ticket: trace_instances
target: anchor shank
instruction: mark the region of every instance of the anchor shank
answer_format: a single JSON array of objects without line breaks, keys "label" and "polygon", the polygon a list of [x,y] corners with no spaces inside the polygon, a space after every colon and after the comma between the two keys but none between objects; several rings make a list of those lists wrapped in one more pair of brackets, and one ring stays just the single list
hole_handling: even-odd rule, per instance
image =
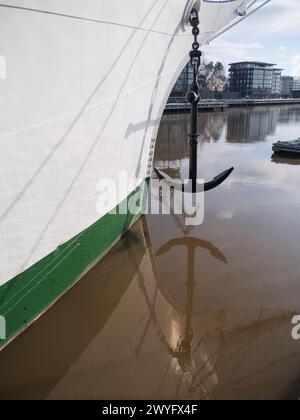
[{"label": "anchor shank", "polygon": [[192,182],[192,190],[194,194],[197,190],[197,159],[198,137],[198,114],[199,92],[199,87],[197,81],[197,66],[198,65],[194,64],[194,81],[192,87],[192,92],[194,92],[196,98],[191,105],[191,131],[189,136],[190,138],[190,160],[189,178]]}]

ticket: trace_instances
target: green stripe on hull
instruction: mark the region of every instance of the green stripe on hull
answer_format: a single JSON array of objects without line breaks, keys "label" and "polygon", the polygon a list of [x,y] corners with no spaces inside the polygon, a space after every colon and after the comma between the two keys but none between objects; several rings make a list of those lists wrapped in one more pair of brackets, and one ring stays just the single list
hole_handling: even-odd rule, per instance
[{"label": "green stripe on hull", "polygon": [[[124,209],[124,201],[115,210],[115,214],[107,214],[94,224],[63,245],[59,246],[56,250],[22,273],[0,287],[0,316],[6,320],[6,339],[0,339],[0,350],[19,333],[26,328],[70,288],[89,269],[103,256],[140,216],[140,211],[136,214],[119,214],[119,208]],[[129,199],[139,200],[142,206],[142,198],[143,186],[136,189],[125,201]]]}]

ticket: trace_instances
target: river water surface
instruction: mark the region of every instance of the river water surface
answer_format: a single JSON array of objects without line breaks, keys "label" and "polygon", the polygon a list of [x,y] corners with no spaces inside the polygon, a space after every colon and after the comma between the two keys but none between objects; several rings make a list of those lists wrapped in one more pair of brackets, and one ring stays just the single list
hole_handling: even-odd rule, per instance
[{"label": "river water surface", "polygon": [[[244,109],[232,109],[227,112],[200,114],[199,178],[209,179],[230,166],[235,166],[235,172],[223,185],[205,196],[205,222],[200,226],[187,227],[180,216],[144,216],[107,256],[93,270],[30,329],[0,354],[0,398],[99,399],[300,399],[300,342],[292,339],[292,319],[300,310],[300,160],[272,157],[272,141],[293,139],[300,136],[300,106]],[[156,165],[175,177],[186,177],[188,169],[188,147],[189,115],[165,115],[161,123],[155,157]]]}]

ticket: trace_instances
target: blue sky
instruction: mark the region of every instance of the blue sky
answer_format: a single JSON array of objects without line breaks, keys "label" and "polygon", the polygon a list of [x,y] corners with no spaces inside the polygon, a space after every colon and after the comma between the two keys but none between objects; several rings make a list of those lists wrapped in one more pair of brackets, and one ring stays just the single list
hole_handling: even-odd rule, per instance
[{"label": "blue sky", "polygon": [[300,0],[272,0],[265,7],[213,42],[209,45],[204,47],[205,57],[206,61],[214,60],[212,61],[220,60],[226,65],[231,62],[249,60],[255,60],[264,61],[276,64],[280,68],[284,69],[283,74],[295,76],[300,76]]}]

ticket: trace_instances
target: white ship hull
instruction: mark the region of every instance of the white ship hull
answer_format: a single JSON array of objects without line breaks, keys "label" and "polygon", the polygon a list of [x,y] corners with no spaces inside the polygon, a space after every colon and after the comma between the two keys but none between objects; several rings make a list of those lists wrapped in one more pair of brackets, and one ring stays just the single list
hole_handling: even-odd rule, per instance
[{"label": "white ship hull", "polygon": [[[118,182],[120,174],[126,173],[130,186],[120,194],[123,200],[149,176],[152,160],[150,152],[169,93],[187,60],[192,40],[189,30],[184,32],[183,19],[186,7],[193,6],[194,1],[178,0],[11,0],[1,2],[0,13],[0,169],[1,173],[0,182],[0,314],[8,318],[24,294],[22,279],[27,293],[50,272],[55,272],[57,264],[64,264],[66,254],[55,260],[55,251],[106,216],[97,209],[99,194],[97,187],[99,180],[108,179]],[[224,3],[200,1],[201,43],[205,42],[237,16],[236,9],[245,1],[233,0]],[[42,303],[20,322],[15,320],[21,315],[14,315],[8,338],[12,337],[49,306],[49,299]],[[96,260],[94,255],[72,275],[64,288],[53,293],[52,302],[83,273]],[[36,269],[36,277],[32,279],[32,273],[24,277],[26,272],[51,254],[54,263],[49,270],[47,261]],[[120,229],[111,231],[111,238],[106,241],[98,257],[115,242],[122,233]],[[121,201],[119,197],[109,203],[112,210]],[[7,296],[10,289],[15,289],[14,294]]]}]

